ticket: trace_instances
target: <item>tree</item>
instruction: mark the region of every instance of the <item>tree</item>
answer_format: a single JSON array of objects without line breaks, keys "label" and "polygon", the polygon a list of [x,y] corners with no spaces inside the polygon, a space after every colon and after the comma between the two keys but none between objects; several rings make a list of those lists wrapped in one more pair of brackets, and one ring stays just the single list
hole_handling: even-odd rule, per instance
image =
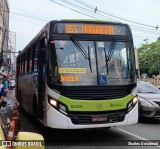
[{"label": "tree", "polygon": [[[140,46],[142,47],[138,48],[139,62],[140,68],[140,72],[143,73],[156,74],[156,75],[159,74],[160,64],[160,37],[159,37],[156,42],[153,42],[149,44],[148,42],[145,42],[149,40],[145,39],[144,41],[145,43]],[[148,64],[146,64],[146,58],[148,58]]]}]

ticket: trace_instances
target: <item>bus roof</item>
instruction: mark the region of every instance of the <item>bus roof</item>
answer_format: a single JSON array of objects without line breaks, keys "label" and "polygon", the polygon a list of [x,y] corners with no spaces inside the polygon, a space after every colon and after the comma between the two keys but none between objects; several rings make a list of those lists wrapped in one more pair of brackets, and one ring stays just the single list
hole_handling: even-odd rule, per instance
[{"label": "bus roof", "polygon": [[104,20],[90,19],[66,19],[62,20],[54,20],[57,21],[61,21],[59,22],[64,21],[73,21],[78,22],[76,21],[81,22],[100,22],[98,23],[107,22],[120,23],[122,22],[108,20]]},{"label": "bus roof", "polygon": [[74,22],[77,23],[75,22],[79,23],[77,22],[81,23],[79,22],[84,23],[108,23],[115,24],[119,24],[128,25],[124,23],[122,23],[117,21],[116,23],[116,21],[104,20],[89,19],[64,19],[60,20],[53,20],[49,22],[52,23],[57,23],[55,22],[59,23],[63,22],[61,23],[66,22]]}]

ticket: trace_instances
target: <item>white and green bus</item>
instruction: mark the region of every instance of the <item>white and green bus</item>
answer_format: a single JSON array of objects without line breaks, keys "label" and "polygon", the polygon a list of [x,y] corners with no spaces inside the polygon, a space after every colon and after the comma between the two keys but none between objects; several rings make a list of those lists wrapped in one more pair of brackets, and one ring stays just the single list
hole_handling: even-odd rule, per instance
[{"label": "white and green bus", "polygon": [[138,122],[138,104],[136,94],[136,83],[135,64],[133,40],[131,31],[128,25],[120,23],[109,22],[88,20],[60,20],[58,21],[51,21],[44,26],[42,30],[37,35],[21,52],[17,57],[17,76],[16,95],[18,100],[25,111],[31,114],[40,121],[47,127],[65,129],[76,129],[93,128],[108,127],[133,124]]}]

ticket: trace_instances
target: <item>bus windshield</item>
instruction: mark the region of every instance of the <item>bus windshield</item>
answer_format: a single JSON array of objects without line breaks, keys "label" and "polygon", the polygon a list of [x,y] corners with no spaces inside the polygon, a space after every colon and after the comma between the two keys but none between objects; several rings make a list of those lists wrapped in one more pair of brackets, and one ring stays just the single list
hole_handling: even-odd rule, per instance
[{"label": "bus windshield", "polygon": [[[57,58],[57,66],[55,67],[50,59],[49,68],[51,73],[53,69],[55,75],[50,75],[50,79],[51,83],[62,85],[71,86],[91,86],[91,85],[95,86],[100,85],[104,86],[111,85],[119,85],[130,84],[135,82],[134,73],[134,53],[132,44],[127,42],[120,42],[115,40],[113,41],[97,41],[67,40],[54,40],[54,46]],[[51,57],[53,56],[51,51]]]}]

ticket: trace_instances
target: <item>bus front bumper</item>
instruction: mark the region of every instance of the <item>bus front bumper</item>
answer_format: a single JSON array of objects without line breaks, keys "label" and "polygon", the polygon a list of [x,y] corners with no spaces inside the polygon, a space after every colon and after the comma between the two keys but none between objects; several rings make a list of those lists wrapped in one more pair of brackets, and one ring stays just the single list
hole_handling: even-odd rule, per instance
[{"label": "bus front bumper", "polygon": [[48,109],[47,113],[47,117],[46,126],[53,128],[64,129],[80,129],[91,128],[95,128],[112,127],[116,126],[127,125],[134,124],[138,122],[138,104],[136,104],[132,110],[130,112],[125,115],[123,120],[119,122],[104,122],[96,123],[98,122],[90,123],[77,124],[72,122],[74,121],[70,119],[70,118],[63,114],[51,107]]}]

